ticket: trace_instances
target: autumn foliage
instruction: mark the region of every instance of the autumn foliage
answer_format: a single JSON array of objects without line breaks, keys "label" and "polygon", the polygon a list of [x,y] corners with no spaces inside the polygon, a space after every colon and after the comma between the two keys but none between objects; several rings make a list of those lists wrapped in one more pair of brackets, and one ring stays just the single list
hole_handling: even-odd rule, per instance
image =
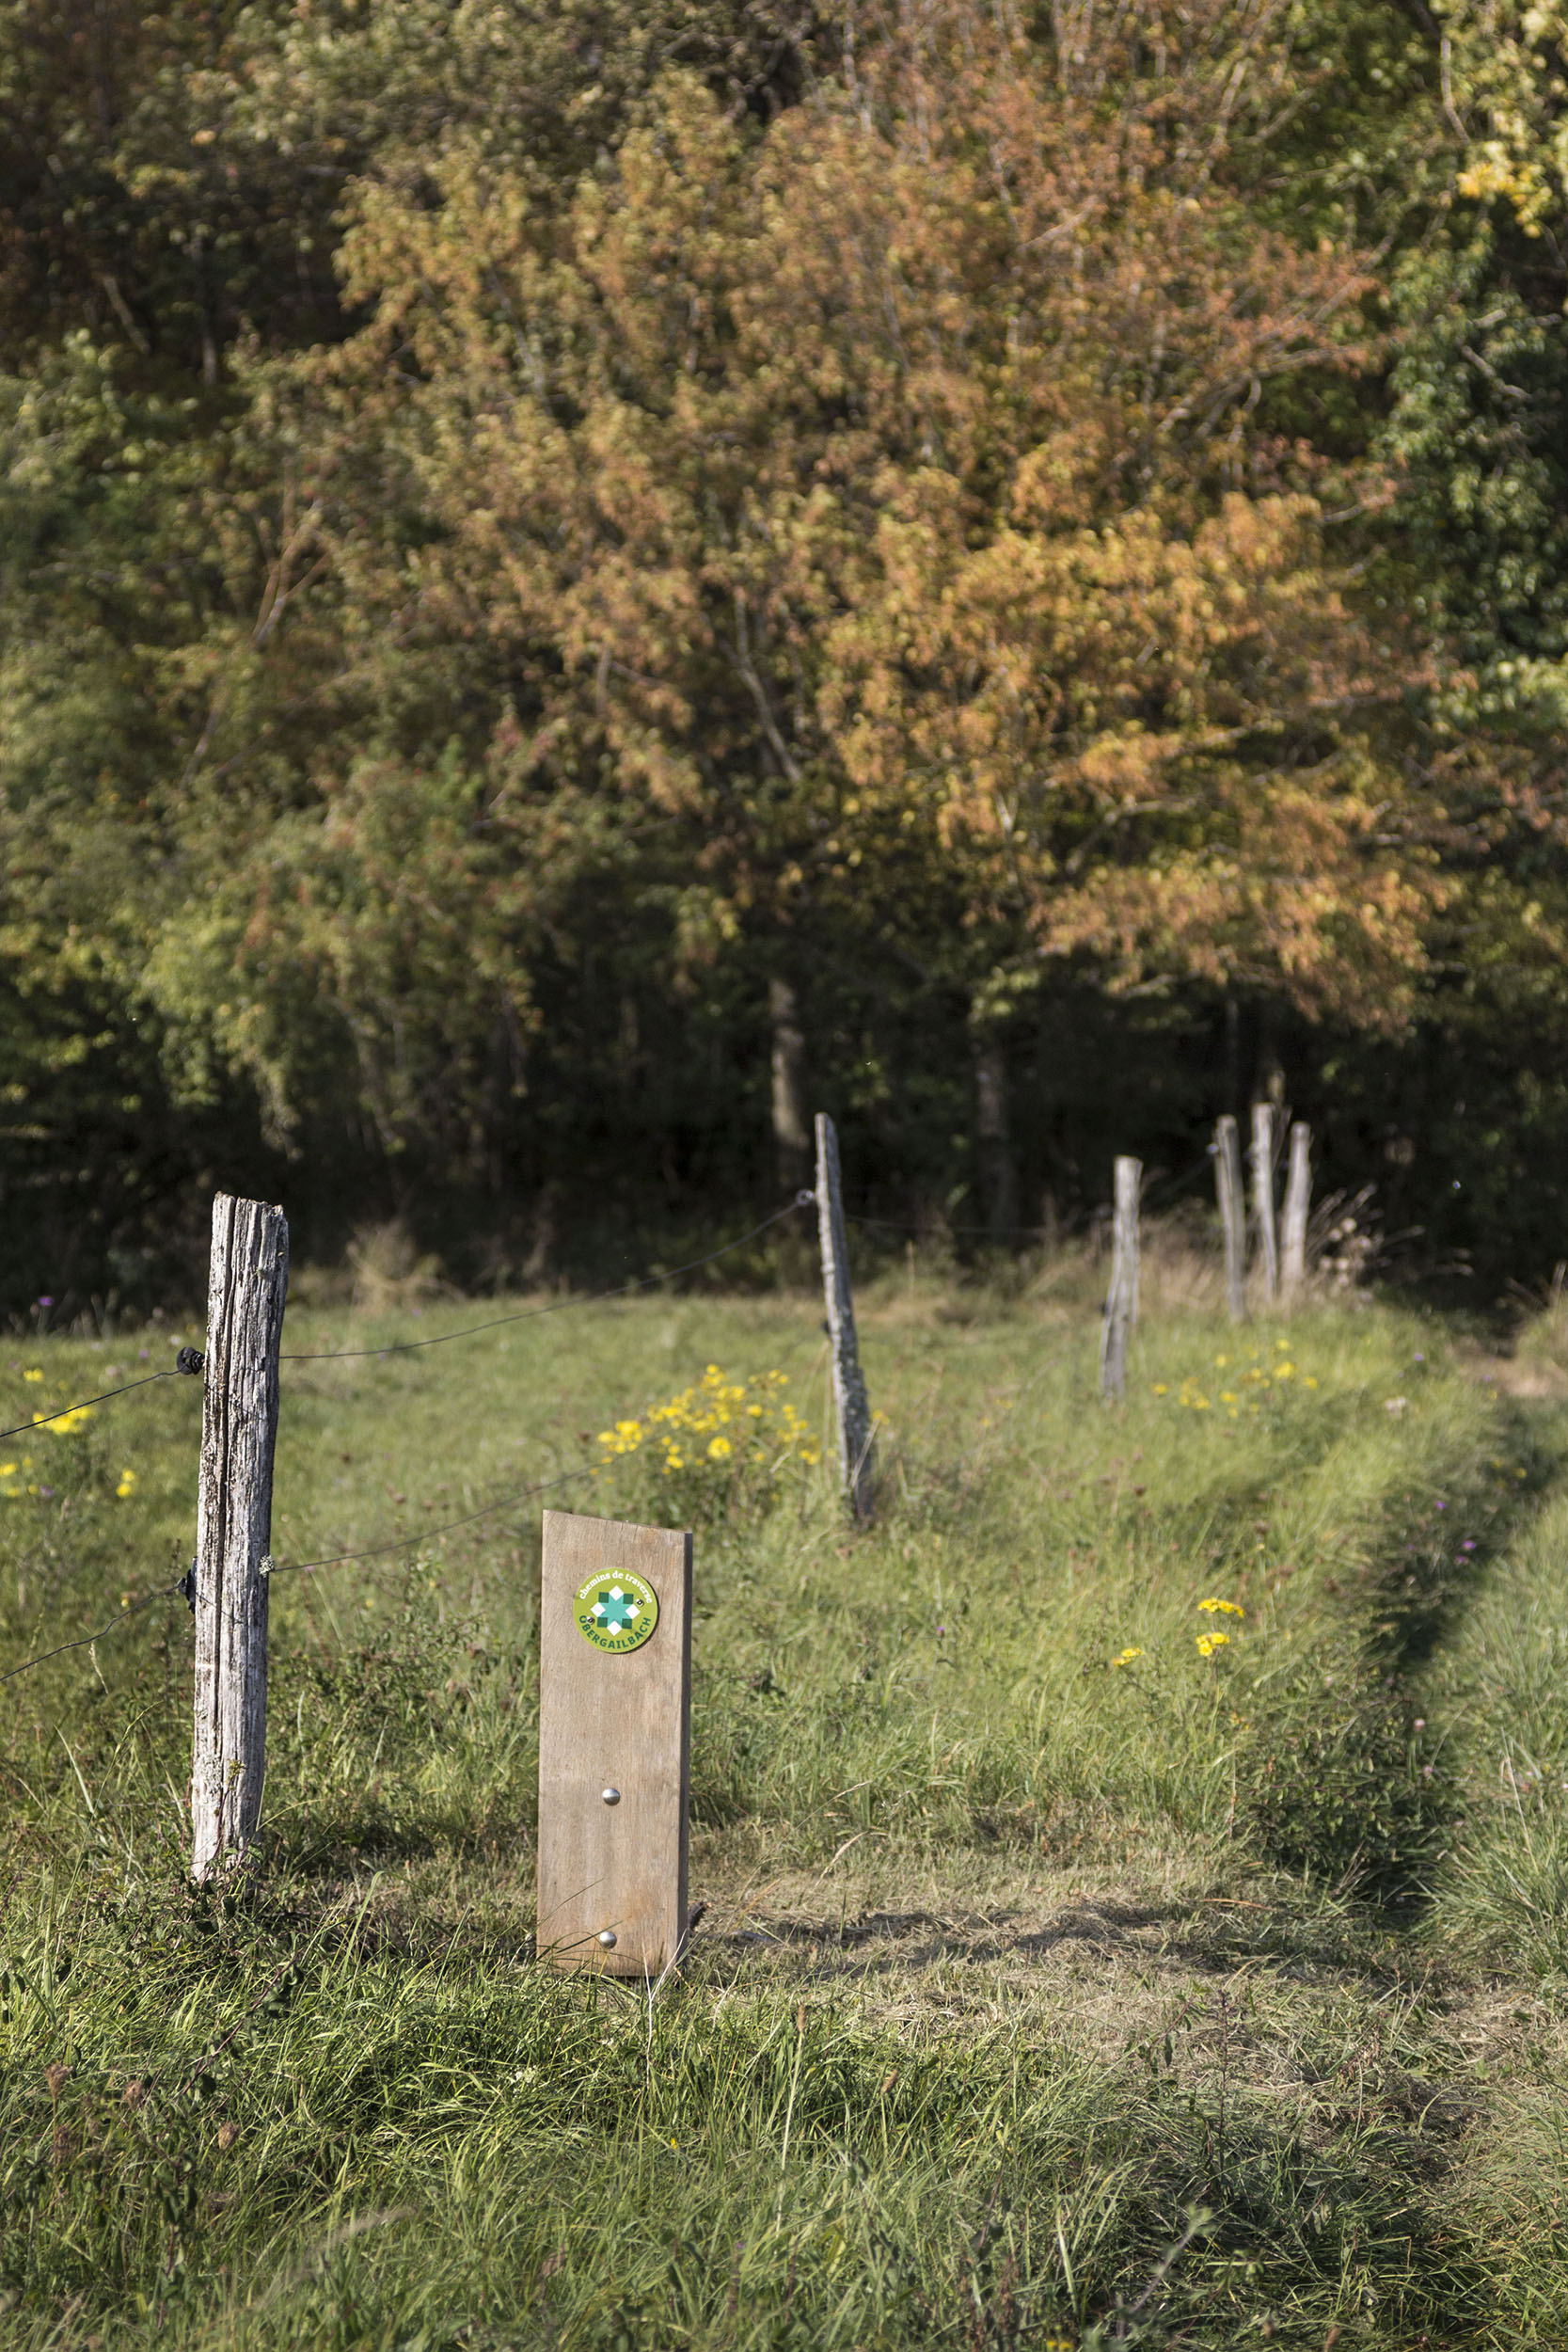
[{"label": "autumn foliage", "polygon": [[[1418,372],[1436,332],[1433,220],[1487,199],[1535,230],[1555,182],[1507,177],[1498,63],[1474,27],[1457,56],[1492,145],[1446,158],[1445,85],[1415,35],[1372,8],[1310,23],[1275,0],[1031,14],[969,0],[846,8],[820,24],[717,6],[666,18],[348,5],[227,14],[169,93],[182,21],[142,20],[102,73],[135,90],[102,167],[190,260],[176,299],[112,206],[76,205],[51,267],[94,326],[51,327],[19,200],[0,291],[20,356],[8,427],[12,506],[24,519],[9,610],[26,632],[6,783],[13,876],[55,910],[16,938],[17,985],[79,1033],[84,988],[142,1025],[175,1117],[249,1098],[275,1149],[298,1155],[347,1116],[357,1151],[480,1177],[540,1144],[530,1104],[633,1089],[668,1136],[718,1117],[675,1089],[654,1112],[649,1057],[754,1052],[763,995],[796,1004],[831,970],[855,998],[857,1033],[830,1050],[864,1071],[863,1101],[891,1100],[905,1031],[964,1041],[948,1102],[1063,999],[1245,1007],[1273,1032],[1398,1038],[1427,1014],[1459,936],[1560,938],[1555,882],[1516,887],[1514,844],[1556,842],[1556,781],[1497,650],[1456,622],[1481,561],[1434,557],[1461,492],[1435,478]],[[17,7],[10,22],[69,153],[70,44]],[[302,192],[296,283],[272,305],[289,188]],[[1380,103],[1386,180],[1353,163]]]}]

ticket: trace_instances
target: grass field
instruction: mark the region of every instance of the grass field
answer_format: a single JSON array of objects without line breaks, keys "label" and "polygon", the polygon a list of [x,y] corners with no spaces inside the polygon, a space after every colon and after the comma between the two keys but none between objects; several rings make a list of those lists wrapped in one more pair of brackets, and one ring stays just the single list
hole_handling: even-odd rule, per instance
[{"label": "grass field", "polygon": [[[1373,1304],[1329,1305],[1243,1334],[1154,1282],[1124,1410],[1097,1403],[1092,1278],[1068,1258],[1008,1296],[899,1271],[866,1291],[862,1330],[885,1470],[877,1527],[851,1534],[819,1465],[825,1364],[810,1293],[649,1298],[522,1323],[424,1354],[286,1368],[274,1549],[285,1563],[359,1549],[602,1459],[561,1502],[612,1516],[698,1515],[692,1893],[709,1905],[682,1974],[658,1994],[559,1979],[531,1957],[537,1503],[398,1553],[275,1581],[267,1798],[260,1867],[234,1893],[196,1897],[183,1880],[192,1629],[182,1603],[157,1600],[110,1637],[0,1685],[0,2338],[11,2352],[70,2346],[963,2347],[1127,2344],[1456,2347],[1568,2344],[1568,1741],[1560,1686],[1568,1654],[1568,1415],[1549,1323],[1512,1366],[1485,1364],[1436,1321]],[[171,1380],[0,1449],[0,1672],[176,1577],[190,1554],[200,1383]],[[173,1360],[167,1330],[0,1346],[0,1407],[8,1422]],[[768,1479],[685,1422],[645,1419],[717,1364],[737,1382],[778,1370],[803,1424]],[[291,1309],[291,1349],[421,1337],[495,1311]],[[658,1430],[687,1450],[665,1474]]]}]

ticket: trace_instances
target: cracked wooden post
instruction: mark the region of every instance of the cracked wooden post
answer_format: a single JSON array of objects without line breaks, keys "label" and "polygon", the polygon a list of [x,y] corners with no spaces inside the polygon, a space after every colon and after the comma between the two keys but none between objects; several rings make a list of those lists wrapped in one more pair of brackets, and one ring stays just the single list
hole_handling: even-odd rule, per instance
[{"label": "cracked wooden post", "polygon": [[1294,1122],[1291,1130],[1289,1173],[1284,1207],[1281,1276],[1283,1295],[1287,1303],[1297,1303],[1305,1288],[1307,1238],[1310,1200],[1310,1128],[1306,1122]]},{"label": "cracked wooden post", "polygon": [[1271,1307],[1278,1300],[1279,1274],[1274,1192],[1274,1150],[1275,1112],[1273,1104],[1265,1101],[1253,1104],[1251,1163],[1253,1198],[1264,1303]]},{"label": "cracked wooden post", "polygon": [[873,1423],[859,1356],[848,1266],[836,1133],[831,1118],[821,1113],[816,1119],[816,1198],[827,1323],[831,1344],[841,1480],[858,1522],[869,1521],[874,1506]]},{"label": "cracked wooden post", "polygon": [[1129,1337],[1138,1315],[1139,1253],[1139,1208],[1142,1165],[1135,1157],[1118,1156],[1115,1163],[1115,1206],[1113,1267],[1101,1334],[1101,1367],[1102,1395],[1108,1402],[1124,1397]]},{"label": "cracked wooden post", "polygon": [[1227,1113],[1217,1121],[1213,1150],[1218,1203],[1223,1226],[1227,1300],[1231,1321],[1244,1320],[1245,1216],[1238,1127],[1235,1117]]},{"label": "cracked wooden post", "polygon": [[281,1209],[220,1194],[214,1202],[193,1607],[196,1614],[195,1733],[191,1791],[193,1876],[200,1883],[241,1858],[259,1823],[264,1772],[269,1554],[274,1457],[279,1400],[278,1356],[288,1274],[288,1228]]}]

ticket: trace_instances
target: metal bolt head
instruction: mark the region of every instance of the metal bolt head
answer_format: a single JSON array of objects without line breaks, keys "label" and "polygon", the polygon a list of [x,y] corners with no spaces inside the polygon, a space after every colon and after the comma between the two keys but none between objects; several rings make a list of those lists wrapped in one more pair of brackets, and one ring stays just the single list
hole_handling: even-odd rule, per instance
[{"label": "metal bolt head", "polygon": [[597,1940],[600,1946],[607,1949],[612,1948],[616,1946],[617,1938],[614,1931],[608,1929],[599,1932]]},{"label": "metal bolt head", "polygon": [[621,1800],[621,1793],[617,1788],[608,1787],[602,1790],[602,1800],[607,1806],[615,1806]]}]

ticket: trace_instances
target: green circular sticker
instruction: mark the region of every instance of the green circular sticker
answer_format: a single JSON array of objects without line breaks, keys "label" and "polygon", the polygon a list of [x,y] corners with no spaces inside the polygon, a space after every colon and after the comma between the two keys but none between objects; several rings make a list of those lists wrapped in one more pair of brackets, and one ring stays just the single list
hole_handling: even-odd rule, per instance
[{"label": "green circular sticker", "polygon": [[633,1572],[597,1573],[579,1587],[574,1598],[574,1617],[579,1632],[594,1648],[615,1655],[629,1653],[642,1645],[654,1632],[658,1617],[658,1599],[651,1584]]}]

